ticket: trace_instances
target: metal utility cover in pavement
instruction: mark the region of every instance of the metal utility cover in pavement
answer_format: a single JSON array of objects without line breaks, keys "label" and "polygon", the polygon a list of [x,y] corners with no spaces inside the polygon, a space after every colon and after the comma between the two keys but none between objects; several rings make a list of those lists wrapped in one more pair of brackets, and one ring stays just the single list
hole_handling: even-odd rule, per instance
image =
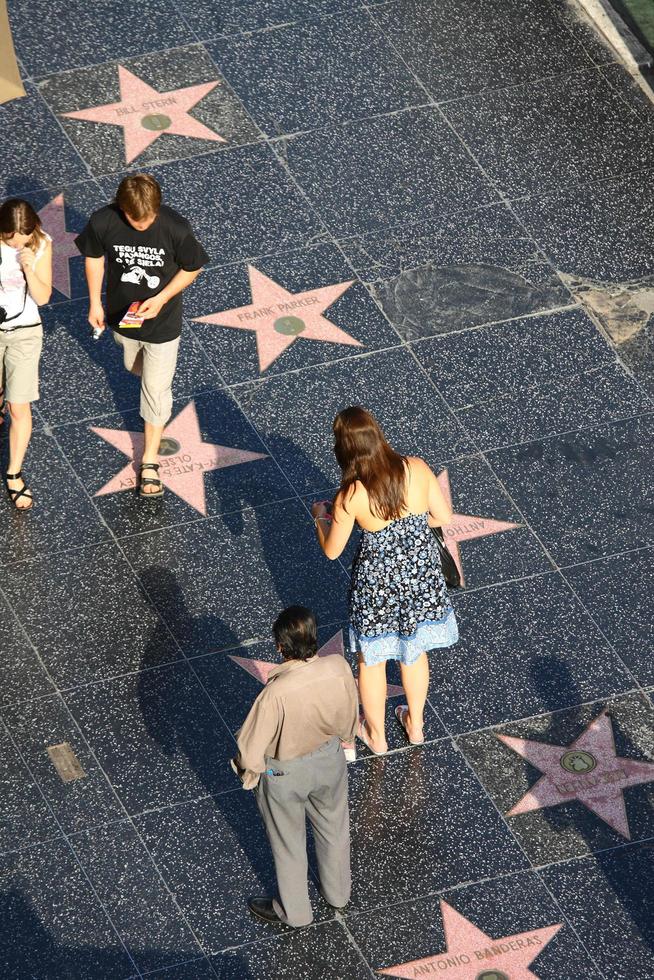
[{"label": "metal utility cover in pavement", "polygon": [[65,742],[53,746],[49,746],[47,750],[51,760],[63,782],[70,782],[79,779],[84,778],[86,775],[69,743]]}]

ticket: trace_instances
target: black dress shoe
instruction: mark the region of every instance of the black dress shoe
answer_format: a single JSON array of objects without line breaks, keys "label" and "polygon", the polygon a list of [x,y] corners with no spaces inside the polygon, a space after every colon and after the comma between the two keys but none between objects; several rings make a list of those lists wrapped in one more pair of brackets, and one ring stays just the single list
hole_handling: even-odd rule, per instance
[{"label": "black dress shoe", "polygon": [[270,925],[283,925],[283,922],[277,914],[274,909],[272,900],[264,897],[255,897],[248,900],[248,907],[251,913],[256,917]]},{"label": "black dress shoe", "polygon": [[323,899],[329,907],[335,910],[340,912],[344,911],[347,907],[349,903],[348,902],[341,906],[334,905],[327,900],[324,894],[321,889],[320,893]]}]

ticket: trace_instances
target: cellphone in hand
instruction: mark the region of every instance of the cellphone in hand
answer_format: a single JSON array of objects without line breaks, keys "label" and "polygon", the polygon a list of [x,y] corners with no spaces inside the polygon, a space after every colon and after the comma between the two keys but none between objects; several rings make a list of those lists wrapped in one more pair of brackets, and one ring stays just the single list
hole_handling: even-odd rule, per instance
[{"label": "cellphone in hand", "polygon": [[144,318],[143,316],[139,316],[138,311],[140,307],[140,301],[136,301],[131,304],[119,323],[119,328],[141,328]]}]

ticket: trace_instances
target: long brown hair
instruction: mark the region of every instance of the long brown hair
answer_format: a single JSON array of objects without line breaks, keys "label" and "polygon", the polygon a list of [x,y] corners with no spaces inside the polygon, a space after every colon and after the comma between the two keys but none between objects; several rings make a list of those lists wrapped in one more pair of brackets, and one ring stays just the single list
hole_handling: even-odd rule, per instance
[{"label": "long brown hair", "polygon": [[406,504],[406,457],[395,452],[387,441],[380,426],[372,414],[360,406],[351,406],[338,414],[332,424],[335,439],[334,452],[342,474],[340,489],[343,493],[343,499],[347,500],[348,493],[358,480],[364,485],[369,497],[371,513],[383,520],[392,520],[401,516]]},{"label": "long brown hair", "polygon": [[40,244],[45,238],[40,219],[36,211],[27,201],[16,198],[6,200],[0,207],[0,240],[8,239],[15,234],[30,235],[27,247],[36,252]]}]

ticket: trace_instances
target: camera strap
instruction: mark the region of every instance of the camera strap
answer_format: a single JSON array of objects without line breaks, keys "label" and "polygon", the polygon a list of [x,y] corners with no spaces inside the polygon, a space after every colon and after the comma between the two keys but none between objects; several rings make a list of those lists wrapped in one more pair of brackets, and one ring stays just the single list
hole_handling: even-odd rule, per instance
[{"label": "camera strap", "polygon": [[[28,286],[26,278],[23,271],[24,282],[22,307],[20,312],[10,317],[5,316],[0,325],[0,329],[3,329],[4,324],[20,318],[23,314],[25,310],[28,291]],[[2,285],[1,271],[2,263],[2,248],[0,243],[0,288],[4,293],[4,288]]]}]

